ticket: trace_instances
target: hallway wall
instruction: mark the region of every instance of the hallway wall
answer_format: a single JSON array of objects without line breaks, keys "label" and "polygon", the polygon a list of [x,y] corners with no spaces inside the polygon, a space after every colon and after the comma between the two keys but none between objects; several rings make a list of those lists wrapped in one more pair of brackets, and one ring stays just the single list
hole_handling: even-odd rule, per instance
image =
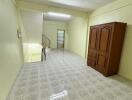
[{"label": "hallway wall", "polygon": [[0,100],[6,100],[6,96],[8,95],[10,89],[14,82],[19,71],[21,66],[22,66],[23,62],[23,57],[21,41],[17,36],[17,29],[19,28],[17,18],[17,11],[15,6],[15,2],[12,0],[0,0]]},{"label": "hallway wall", "polygon": [[20,12],[23,24],[23,27],[25,31],[26,35],[26,37],[27,39],[23,41],[24,58],[24,61],[27,62],[32,62],[41,61],[41,54],[42,48],[41,44],[42,40],[41,42],[42,38],[42,31],[43,17],[42,12],[37,11],[33,11],[23,10],[21,8]]},{"label": "hallway wall", "polygon": [[28,42],[31,43],[40,43],[41,44],[42,35],[42,31],[43,17],[42,12],[36,11],[21,10],[21,14],[24,27],[26,34],[28,38]]},{"label": "hallway wall", "polygon": [[118,0],[105,6],[93,12],[90,16],[90,25],[92,25],[104,23],[111,22],[115,21],[124,22],[128,24],[127,27],[127,31],[126,31],[124,43],[123,48],[121,60],[120,65],[120,69],[119,73],[120,75],[132,80],[132,60],[131,62],[132,56],[132,44],[131,46],[132,40],[132,10],[131,12],[132,8],[132,0]]},{"label": "hallway wall", "polygon": [[18,8],[17,7],[17,12],[19,24],[19,30],[20,28],[22,35],[21,33],[22,37],[22,46],[24,58],[24,62],[28,61],[28,59],[27,55],[24,54],[27,54],[28,50],[27,45],[26,47],[25,43],[28,43],[28,37],[25,30],[22,18],[22,14],[20,9]]},{"label": "hallway wall", "polygon": [[85,58],[86,46],[87,32],[87,28],[88,20],[87,18],[79,17],[74,17],[70,22],[69,20],[68,27],[68,49],[76,53],[84,58]]}]

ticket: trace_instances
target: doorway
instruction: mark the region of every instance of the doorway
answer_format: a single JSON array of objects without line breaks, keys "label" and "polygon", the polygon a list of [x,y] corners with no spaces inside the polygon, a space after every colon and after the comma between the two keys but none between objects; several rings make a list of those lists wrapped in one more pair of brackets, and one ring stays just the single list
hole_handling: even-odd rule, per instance
[{"label": "doorway", "polygon": [[57,32],[57,48],[64,48],[65,35],[65,30],[58,29]]}]

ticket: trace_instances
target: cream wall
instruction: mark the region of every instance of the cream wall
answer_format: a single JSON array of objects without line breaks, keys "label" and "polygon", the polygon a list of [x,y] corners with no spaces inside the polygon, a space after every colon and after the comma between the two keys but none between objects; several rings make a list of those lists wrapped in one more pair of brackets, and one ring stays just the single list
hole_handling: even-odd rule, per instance
[{"label": "cream wall", "polygon": [[28,37],[25,31],[25,30],[22,18],[22,13],[20,9],[18,7],[17,9],[17,15],[18,17],[17,18],[19,23],[17,24],[19,24],[19,28],[21,31],[22,39],[23,43],[29,42],[28,41]]},{"label": "cream wall", "polygon": [[41,44],[42,40],[41,42],[42,38],[42,33],[43,17],[42,12],[35,11],[21,10],[20,11],[20,15],[22,22],[23,29],[25,34],[26,35],[22,37],[24,38],[23,41],[24,39],[23,43],[24,59],[25,62],[32,62],[41,61],[41,54],[42,48]]},{"label": "cream wall", "polygon": [[120,65],[120,69],[119,73],[120,75],[132,80],[132,60],[131,62],[132,56],[132,44],[131,46],[132,40],[132,10],[131,12],[132,8],[132,0],[118,0],[101,8],[95,11],[90,15],[90,20],[89,18],[90,23],[89,24],[91,25],[103,23],[112,22],[114,21],[125,22],[128,24],[126,33],[123,47],[122,55]]},{"label": "cream wall", "polygon": [[21,42],[17,37],[17,29],[19,28],[17,20],[17,13],[15,5],[15,2],[10,0],[0,0],[0,47],[1,45],[0,50],[0,100],[6,100],[6,98],[13,83],[14,82],[19,71],[21,66],[22,66],[23,62],[22,47]]},{"label": "cream wall", "polygon": [[79,17],[74,17],[70,22],[69,20],[68,27],[68,49],[76,53],[84,58],[85,58],[86,47],[87,35],[87,26],[88,20],[87,18]]},{"label": "cream wall", "polygon": [[66,22],[56,21],[49,20],[45,20],[44,23],[44,33],[51,41],[51,46],[49,47],[53,48],[57,48],[57,30],[60,29],[65,30],[65,48],[67,48],[67,38],[68,40],[67,35],[67,23]]},{"label": "cream wall", "polygon": [[43,17],[42,12],[35,11],[21,10],[21,14],[24,28],[27,36],[28,38],[28,42],[31,43],[40,43],[41,44],[42,31]]},{"label": "cream wall", "polygon": [[24,58],[24,62],[28,61],[28,55],[25,55],[28,53],[28,49],[27,45],[24,44],[28,43],[28,37],[25,31],[25,29],[23,23],[21,11],[18,7],[17,9],[17,12],[19,24],[19,29],[21,30],[22,40],[22,47]]}]

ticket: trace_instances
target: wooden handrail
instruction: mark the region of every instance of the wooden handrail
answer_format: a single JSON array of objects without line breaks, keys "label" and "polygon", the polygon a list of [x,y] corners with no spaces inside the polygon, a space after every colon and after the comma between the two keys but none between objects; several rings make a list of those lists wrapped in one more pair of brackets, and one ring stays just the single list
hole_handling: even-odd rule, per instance
[{"label": "wooden handrail", "polygon": [[[48,46],[50,49],[51,40],[44,34],[42,34],[42,45]],[[48,44],[47,42],[48,40]]]},{"label": "wooden handrail", "polygon": [[[42,34],[42,49],[41,60],[42,62],[45,58],[46,61],[46,47],[48,46],[50,49],[50,44],[51,42],[49,38],[44,34]],[[48,44],[47,42],[48,40]],[[44,58],[43,59],[43,57],[44,57]]]}]

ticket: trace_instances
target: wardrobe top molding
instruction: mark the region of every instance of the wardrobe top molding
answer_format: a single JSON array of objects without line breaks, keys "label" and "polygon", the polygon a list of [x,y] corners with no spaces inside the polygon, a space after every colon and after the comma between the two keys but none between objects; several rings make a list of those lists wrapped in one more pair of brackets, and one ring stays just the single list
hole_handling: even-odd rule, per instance
[{"label": "wardrobe top molding", "polygon": [[92,25],[90,27],[100,26],[100,25],[113,24],[117,24],[115,23],[119,24],[117,23],[128,24],[124,22],[107,22],[109,23],[105,23]]}]

